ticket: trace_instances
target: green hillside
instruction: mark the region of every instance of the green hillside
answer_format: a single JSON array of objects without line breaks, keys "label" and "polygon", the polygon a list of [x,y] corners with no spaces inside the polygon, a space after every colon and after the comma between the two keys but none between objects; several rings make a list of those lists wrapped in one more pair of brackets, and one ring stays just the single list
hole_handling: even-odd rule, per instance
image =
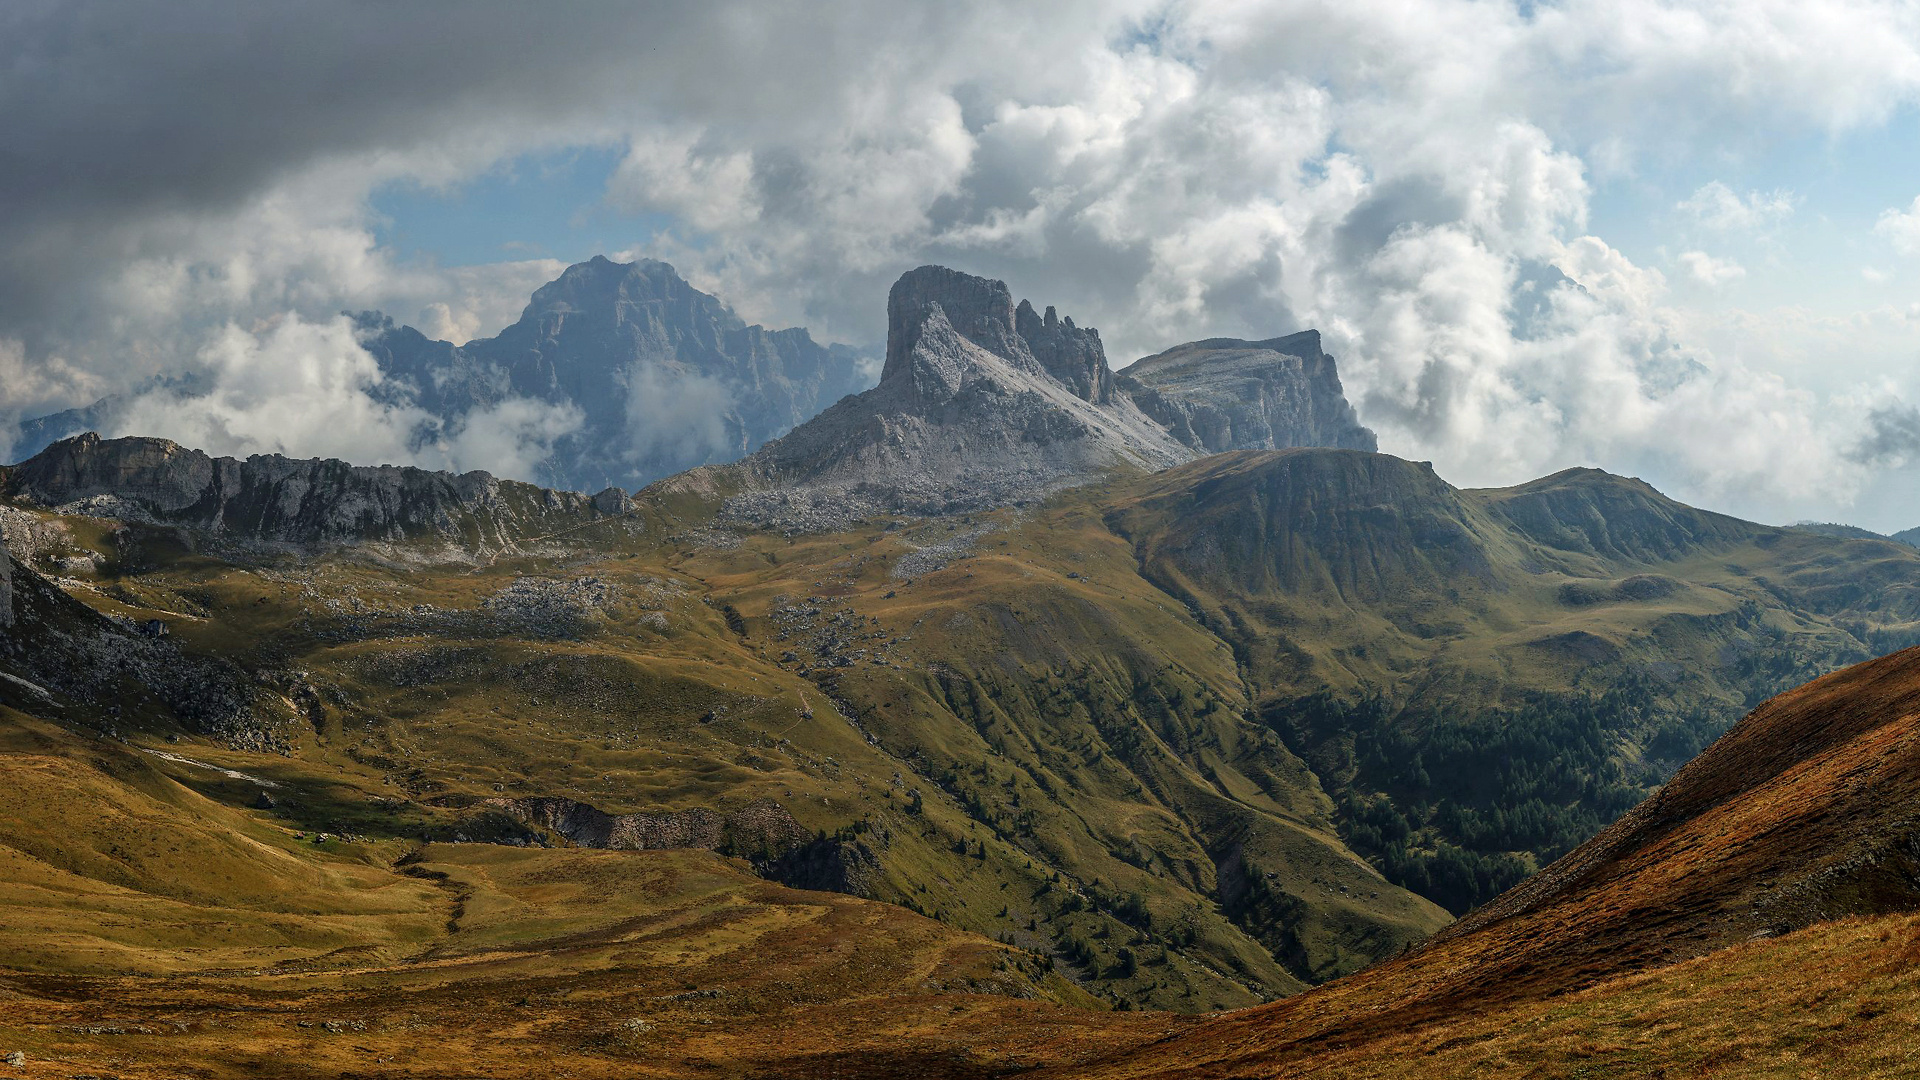
[{"label": "green hillside", "polygon": [[628,518],[544,540],[540,553],[453,564],[344,550],[317,557],[198,553],[168,530],[33,513],[57,535],[25,561],[64,576],[61,592],[110,617],[163,620],[172,633],[137,647],[216,669],[235,706],[217,719],[195,710],[191,693],[155,692],[135,708],[126,693],[15,659],[8,667],[51,686],[66,710],[49,719],[275,782],[270,809],[254,809],[259,785],[187,766],[163,766],[215,804],[289,829],[402,846],[463,840],[565,846],[591,811],[630,816],[639,832],[713,820],[716,854],[791,884],[849,890],[1007,944],[1111,1004],[1211,1011],[1286,994],[1399,952],[1623,812],[1742,711],[1775,689],[1914,640],[1920,553],[1893,543],[1767,528],[1677,505],[1636,481],[1578,470],[1507,490],[1458,491],[1420,465],[1361,451],[1300,450],[1220,455],[1152,476],[1121,476],[1035,506],[936,520],[880,519],[832,536],[734,529],[689,479],[643,496]]}]

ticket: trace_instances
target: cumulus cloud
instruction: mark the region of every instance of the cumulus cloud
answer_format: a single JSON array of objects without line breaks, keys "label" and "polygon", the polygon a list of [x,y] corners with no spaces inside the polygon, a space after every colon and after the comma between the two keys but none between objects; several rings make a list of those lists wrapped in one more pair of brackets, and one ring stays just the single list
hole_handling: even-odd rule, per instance
[{"label": "cumulus cloud", "polygon": [[[936,260],[1007,279],[1015,290],[1100,327],[1117,364],[1189,338],[1321,328],[1366,419],[1391,450],[1429,459],[1459,482],[1510,482],[1571,463],[1640,471],[1695,499],[1820,491],[1844,492],[1868,464],[1840,452],[1849,412],[1773,342],[1806,340],[1895,363],[1885,320],[1798,329],[1791,310],[1739,319],[1679,305],[1663,276],[1590,233],[1594,186],[1651,162],[1738,157],[1768,137],[1833,134],[1875,124],[1920,99],[1920,12],[1910,5],[1831,0],[1654,0],[1546,5],[1442,0],[1139,0],[899,5],[862,0],[794,9],[729,0],[700,5],[570,4],[538,12],[502,2],[398,9],[371,35],[331,10],[211,3],[180,10],[44,3],[0,13],[0,97],[36,105],[0,114],[0,202],[0,331],[30,368],[63,362],[94,381],[67,400],[185,364],[236,328],[288,311],[312,329],[340,310],[379,307],[454,341],[498,329],[554,263],[451,270],[401,259],[377,245],[366,194],[393,180],[452,186],[505,159],[567,144],[612,148],[619,157],[605,194],[615,209],[667,215],[668,230],[627,253],[662,257],[758,322],[808,325],[823,339],[876,341],[890,279],[916,263]],[[725,388],[661,383],[636,371],[636,437],[712,443]],[[1791,216],[1797,196],[1711,182],[1676,203],[1703,228],[1761,233]],[[501,415],[499,428],[525,466],[567,418]],[[1743,268],[1693,249],[1671,266],[1684,281],[1724,285]],[[1920,202],[1882,220],[1888,241],[1920,251]],[[221,413],[193,430],[262,442],[270,430]],[[368,454],[406,417],[340,413],[369,426]],[[347,352],[335,388],[365,376]],[[401,452],[446,452],[448,434]],[[150,48],[164,18],[173,49]]]},{"label": "cumulus cloud", "polygon": [[1886,239],[1899,254],[1907,256],[1920,256],[1920,196],[1905,210],[1891,208],[1882,212],[1875,225],[1876,234]]},{"label": "cumulus cloud", "polygon": [[162,388],[136,395],[118,413],[116,434],[157,434],[212,453],[241,456],[264,453],[334,457],[370,463],[398,463],[410,460],[414,432],[429,418],[418,410],[382,403],[370,392],[382,381],[375,359],[358,344],[350,321],[343,317],[316,324],[286,313],[256,331],[227,323],[196,356],[212,390],[201,394]]},{"label": "cumulus cloud", "polygon": [[92,371],[59,355],[41,356],[29,361],[24,343],[16,339],[0,338],[0,444],[7,444],[19,422],[70,406],[76,400],[91,401],[99,397],[105,388],[104,381]]},{"label": "cumulus cloud", "polygon": [[467,413],[453,431],[443,433],[415,456],[425,465],[458,471],[484,470],[508,478],[535,477],[558,441],[581,430],[585,414],[573,404],[557,404],[525,398],[509,398],[491,407]]},{"label": "cumulus cloud", "polygon": [[199,365],[192,387],[157,387],[131,396],[112,416],[107,435],[158,435],[211,453],[225,455],[280,454],[292,457],[331,457],[363,464],[415,464],[458,471],[482,469],[508,476],[531,476],[556,440],[579,429],[583,420],[577,408],[515,398],[465,417],[458,428],[444,431],[431,415],[378,393],[383,379],[374,357],[361,347],[350,319],[343,316],[312,323],[293,313],[283,313],[257,328],[222,325],[196,357]]},{"label": "cumulus cloud", "polygon": [[1790,216],[1794,212],[1795,198],[1791,193],[1781,190],[1767,192],[1751,191],[1743,196],[1717,180],[1702,186],[1676,207],[1708,227],[1725,231],[1754,231],[1779,222]]},{"label": "cumulus cloud", "polygon": [[1742,278],[1747,274],[1745,268],[1736,261],[1728,258],[1717,258],[1701,251],[1688,251],[1680,254],[1678,260],[1694,281],[1711,288]]}]

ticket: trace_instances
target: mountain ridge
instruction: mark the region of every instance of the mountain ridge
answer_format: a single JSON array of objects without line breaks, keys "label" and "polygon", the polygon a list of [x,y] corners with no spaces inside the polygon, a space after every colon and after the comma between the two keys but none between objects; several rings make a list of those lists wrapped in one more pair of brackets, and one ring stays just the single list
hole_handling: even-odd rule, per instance
[{"label": "mountain ridge", "polygon": [[1216,337],[1187,343],[1139,360],[1117,375],[1119,385],[1149,414],[1189,447],[1206,452],[1284,448],[1309,445],[1377,451],[1377,437],[1359,422],[1344,393],[1333,358],[1323,352],[1318,330],[1258,341]]},{"label": "mountain ridge", "polygon": [[0,495],[58,511],[179,527],[233,541],[304,547],[429,539],[470,552],[513,550],[540,534],[622,517],[633,505],[617,487],[589,496],[498,479],[483,471],[456,474],[399,466],[356,466],[334,459],[291,459],[276,455],[257,455],[244,459],[211,456],[166,440],[134,437],[107,441],[88,433],[57,442],[22,464],[0,468]]}]

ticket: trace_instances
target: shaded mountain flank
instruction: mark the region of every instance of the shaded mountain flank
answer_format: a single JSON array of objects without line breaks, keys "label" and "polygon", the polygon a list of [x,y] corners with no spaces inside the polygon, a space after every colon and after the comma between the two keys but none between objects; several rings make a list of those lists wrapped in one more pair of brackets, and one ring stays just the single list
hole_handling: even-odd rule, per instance
[{"label": "shaded mountain flank", "polygon": [[[1765,702],[1681,770],[1655,794],[1594,838],[1410,954],[1302,996],[1197,1026],[1183,1036],[1093,1067],[1046,1075],[1166,1078],[1287,1075],[1403,1075],[1383,1067],[1404,1060],[1407,1075],[1447,1075],[1418,1061],[1480,1042],[1533,1003],[1560,1002],[1556,1017],[1530,1013],[1531,1043],[1545,1052],[1558,1025],[1620,1023],[1678,1003],[1726,982],[1736,987],[1746,1046],[1720,1032],[1670,1030],[1660,1042],[1589,1041],[1578,1055],[1596,1075],[1662,1075],[1660,1060],[1695,1057],[1739,1073],[1746,1058],[1770,1059],[1768,1022],[1786,1025],[1835,992],[1812,967],[1798,978],[1739,981],[1742,967],[1763,966],[1770,950],[1846,949],[1852,986],[1868,985],[1882,963],[1911,947],[1912,928],[1903,922],[1853,936],[1830,921],[1920,911],[1920,650],[1908,650],[1834,673]],[[1868,1028],[1883,1009],[1846,1004],[1854,1038],[1813,1053],[1825,1063],[1872,1046]],[[1539,1058],[1506,1063],[1492,1072],[1556,1071]],[[1677,969],[1670,980],[1661,969],[1700,957],[1712,958]],[[1442,1040],[1426,1032],[1444,1027],[1457,1037]]]},{"label": "shaded mountain flank", "polygon": [[1456,490],[1423,465],[1355,451],[1296,450],[1215,456],[1142,480],[1105,510],[1107,525],[1131,541],[1143,574],[1234,648],[1254,711],[1310,765],[1336,801],[1343,837],[1398,882],[1461,913],[1485,901],[1611,822],[1754,703],[1814,675],[1920,641],[1920,558],[1893,541],[1833,538],[1750,523],[1674,503],[1640,481],[1578,469],[1507,489]]}]

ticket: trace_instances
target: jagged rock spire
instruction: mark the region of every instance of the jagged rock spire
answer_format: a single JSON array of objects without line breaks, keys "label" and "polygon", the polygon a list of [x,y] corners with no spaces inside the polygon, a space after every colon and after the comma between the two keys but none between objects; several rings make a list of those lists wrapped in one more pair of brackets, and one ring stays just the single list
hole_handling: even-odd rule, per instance
[{"label": "jagged rock spire", "polygon": [[1006,283],[928,264],[908,272],[897,281],[890,294],[888,350],[882,381],[912,379],[918,384],[947,385],[947,379],[923,371],[916,376],[914,351],[926,334],[929,321],[937,317],[961,337],[1006,360],[1022,371],[1051,376],[1088,402],[1105,405],[1112,400],[1113,380],[1097,330],[1076,327],[1071,318],[1061,319],[1050,305],[1042,316],[1026,299],[1015,305]]}]

